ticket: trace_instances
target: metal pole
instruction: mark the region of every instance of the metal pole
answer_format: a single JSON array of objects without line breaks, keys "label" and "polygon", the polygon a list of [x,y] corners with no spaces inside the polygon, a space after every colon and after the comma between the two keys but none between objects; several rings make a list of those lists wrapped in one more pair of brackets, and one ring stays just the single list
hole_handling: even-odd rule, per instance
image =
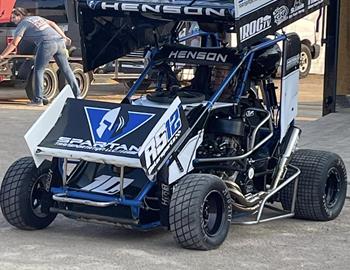
[{"label": "metal pole", "polygon": [[122,198],[123,200],[124,194],[124,189],[123,191],[124,185],[124,166],[120,167],[120,198]]},{"label": "metal pole", "polygon": [[337,82],[337,67],[338,61],[339,39],[340,4],[340,0],[330,0],[330,4],[327,8],[327,14],[326,45],[325,68],[324,88],[323,105],[323,116],[336,111],[336,104]]}]

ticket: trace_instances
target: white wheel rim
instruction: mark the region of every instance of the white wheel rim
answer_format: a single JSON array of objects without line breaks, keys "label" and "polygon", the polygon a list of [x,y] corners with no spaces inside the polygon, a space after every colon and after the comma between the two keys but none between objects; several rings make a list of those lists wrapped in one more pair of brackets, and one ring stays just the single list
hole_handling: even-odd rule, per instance
[{"label": "white wheel rim", "polygon": [[303,71],[303,73],[307,71],[309,64],[309,60],[307,54],[305,52],[301,52],[300,61],[300,69],[302,73]]}]

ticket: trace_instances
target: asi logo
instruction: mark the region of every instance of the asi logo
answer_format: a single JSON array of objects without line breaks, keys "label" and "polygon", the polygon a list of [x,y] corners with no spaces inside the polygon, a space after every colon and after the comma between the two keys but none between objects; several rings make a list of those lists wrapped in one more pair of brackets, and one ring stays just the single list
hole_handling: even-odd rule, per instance
[{"label": "asi logo", "polygon": [[274,19],[276,24],[279,25],[286,21],[288,19],[289,11],[289,10],[287,6],[283,6],[276,8],[274,12],[273,11]]},{"label": "asi logo", "polygon": [[128,135],[143,125],[151,119],[155,114],[141,112],[127,111],[123,111],[121,107],[113,109],[108,109],[92,107],[85,107],[85,111],[88,121],[93,142],[97,142],[112,143]]}]

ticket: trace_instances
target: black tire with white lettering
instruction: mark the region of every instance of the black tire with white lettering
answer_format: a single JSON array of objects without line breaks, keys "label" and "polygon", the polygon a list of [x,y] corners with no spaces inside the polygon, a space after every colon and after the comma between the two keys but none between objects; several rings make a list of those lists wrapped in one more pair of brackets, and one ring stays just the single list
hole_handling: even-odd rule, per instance
[{"label": "black tire with white lettering", "polygon": [[13,163],[7,171],[2,182],[0,194],[0,204],[2,212],[6,220],[12,225],[20,229],[27,230],[33,230],[45,228],[51,224],[55,218],[57,214],[49,212],[49,207],[53,204],[50,194],[46,191],[45,187],[49,171],[51,167],[51,162],[46,161],[37,169],[32,157],[24,157]]},{"label": "black tire with white lettering", "polygon": [[229,230],[232,213],[231,202],[231,198],[226,186],[222,180],[216,176],[205,174],[190,174],[182,178],[174,188],[174,192],[171,199],[169,218],[170,228],[178,244],[185,248],[203,250],[210,250],[219,247],[225,239]]},{"label": "black tire with white lettering", "polygon": [[[311,150],[298,150],[292,157],[291,164],[297,167],[302,171],[299,177],[295,210],[295,217],[303,219],[322,221],[334,220],[340,213],[345,202],[347,186],[347,178],[345,166],[341,158],[337,155],[330,152]],[[293,182],[280,191],[280,200],[285,210],[290,210],[292,202],[294,183]]]}]

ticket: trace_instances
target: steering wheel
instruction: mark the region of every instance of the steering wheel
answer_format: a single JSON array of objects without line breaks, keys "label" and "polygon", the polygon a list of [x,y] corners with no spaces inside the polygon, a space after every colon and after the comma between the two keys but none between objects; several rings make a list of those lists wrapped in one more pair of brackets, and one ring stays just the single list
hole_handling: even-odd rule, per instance
[{"label": "steering wheel", "polygon": [[147,95],[146,98],[151,101],[154,102],[165,104],[169,104],[178,96],[183,104],[200,103],[204,101],[205,99],[205,95],[201,93],[192,91],[178,90],[180,91],[157,91]]}]

